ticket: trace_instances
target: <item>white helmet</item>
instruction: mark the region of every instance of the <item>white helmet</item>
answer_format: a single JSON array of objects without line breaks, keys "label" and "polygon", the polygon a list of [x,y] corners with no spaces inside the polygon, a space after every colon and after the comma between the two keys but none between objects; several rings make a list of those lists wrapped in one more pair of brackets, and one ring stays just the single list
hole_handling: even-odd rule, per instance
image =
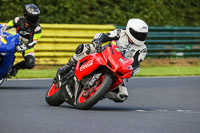
[{"label": "white helmet", "polygon": [[148,30],[148,26],[143,20],[134,18],[135,19],[130,19],[127,24],[126,27],[126,33],[128,36],[133,42],[135,44],[139,46],[143,44],[144,43],[147,36]]}]

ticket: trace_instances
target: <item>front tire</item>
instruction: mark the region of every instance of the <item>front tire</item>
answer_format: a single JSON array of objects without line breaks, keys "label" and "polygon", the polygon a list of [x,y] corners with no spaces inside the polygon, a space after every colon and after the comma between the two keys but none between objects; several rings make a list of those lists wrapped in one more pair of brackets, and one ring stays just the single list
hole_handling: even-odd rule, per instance
[{"label": "front tire", "polygon": [[84,90],[81,91],[77,99],[77,105],[76,105],[78,109],[82,109],[83,110],[88,109],[92,107],[94,105],[105,95],[112,84],[112,80],[111,77],[105,74],[106,75],[102,75],[99,79],[99,82],[97,86],[91,94],[87,97],[85,97],[83,96]]},{"label": "front tire", "polygon": [[1,79],[0,80],[0,87],[1,85],[4,81],[6,79],[3,78]]},{"label": "front tire", "polygon": [[61,89],[57,87],[57,85],[56,84],[52,84],[50,88],[47,92],[45,96],[45,99],[48,104],[52,106],[58,106],[62,104],[63,103],[65,102],[62,100],[61,99],[59,93]]}]

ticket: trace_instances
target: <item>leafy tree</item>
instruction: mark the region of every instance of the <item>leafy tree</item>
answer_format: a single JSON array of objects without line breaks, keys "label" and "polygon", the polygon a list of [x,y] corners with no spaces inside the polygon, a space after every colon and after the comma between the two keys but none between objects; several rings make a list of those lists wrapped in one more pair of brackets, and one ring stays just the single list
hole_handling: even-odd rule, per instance
[{"label": "leafy tree", "polygon": [[151,26],[164,26],[168,25],[173,26],[200,26],[200,14],[200,0],[138,0],[78,0],[0,0],[0,22],[6,22],[14,18],[14,17],[23,15],[23,10],[24,4],[30,3],[34,3],[39,7],[41,11],[40,20],[41,23],[58,23],[81,24],[109,24],[126,25],[128,19],[133,18],[140,18],[144,20]]}]

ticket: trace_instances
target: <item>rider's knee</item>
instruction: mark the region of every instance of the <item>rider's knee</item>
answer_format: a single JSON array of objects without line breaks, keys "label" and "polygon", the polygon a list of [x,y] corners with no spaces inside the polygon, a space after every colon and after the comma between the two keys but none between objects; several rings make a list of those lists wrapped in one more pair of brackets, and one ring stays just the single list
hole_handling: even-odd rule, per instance
[{"label": "rider's knee", "polygon": [[86,55],[90,54],[91,50],[91,48],[90,44],[81,44],[76,48],[75,53],[76,54],[86,54]]},{"label": "rider's knee", "polygon": [[25,65],[27,69],[32,69],[35,65],[35,60],[34,56],[30,55],[27,55],[25,58]]},{"label": "rider's knee", "polygon": [[91,48],[89,44],[81,44],[76,48],[75,53],[76,54],[72,57],[77,61],[78,61],[91,53]]},{"label": "rider's knee", "polygon": [[84,46],[85,45],[81,44],[76,48],[75,53],[77,54],[81,54],[83,52]]},{"label": "rider's knee", "polygon": [[115,102],[125,102],[123,101],[127,100],[128,96],[128,92],[126,87],[122,85],[119,86],[114,90],[112,92],[108,92],[105,96],[105,97],[111,99],[109,100],[113,100]]},{"label": "rider's knee", "polygon": [[128,92],[126,87],[122,85],[121,85],[118,87],[119,91],[116,95],[118,99],[119,100],[114,101],[117,102],[125,102],[123,101],[127,100],[128,96]]}]

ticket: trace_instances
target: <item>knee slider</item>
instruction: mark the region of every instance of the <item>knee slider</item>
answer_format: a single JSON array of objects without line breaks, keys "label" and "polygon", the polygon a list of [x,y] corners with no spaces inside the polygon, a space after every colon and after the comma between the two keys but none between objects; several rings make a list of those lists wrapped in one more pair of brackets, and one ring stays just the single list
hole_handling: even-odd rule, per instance
[{"label": "knee slider", "polygon": [[83,52],[84,46],[85,45],[81,44],[76,48],[75,53],[77,54],[81,54],[79,53]]},{"label": "knee slider", "polygon": [[35,58],[31,55],[29,55],[25,57],[25,65],[27,69],[32,69],[35,65]]}]

